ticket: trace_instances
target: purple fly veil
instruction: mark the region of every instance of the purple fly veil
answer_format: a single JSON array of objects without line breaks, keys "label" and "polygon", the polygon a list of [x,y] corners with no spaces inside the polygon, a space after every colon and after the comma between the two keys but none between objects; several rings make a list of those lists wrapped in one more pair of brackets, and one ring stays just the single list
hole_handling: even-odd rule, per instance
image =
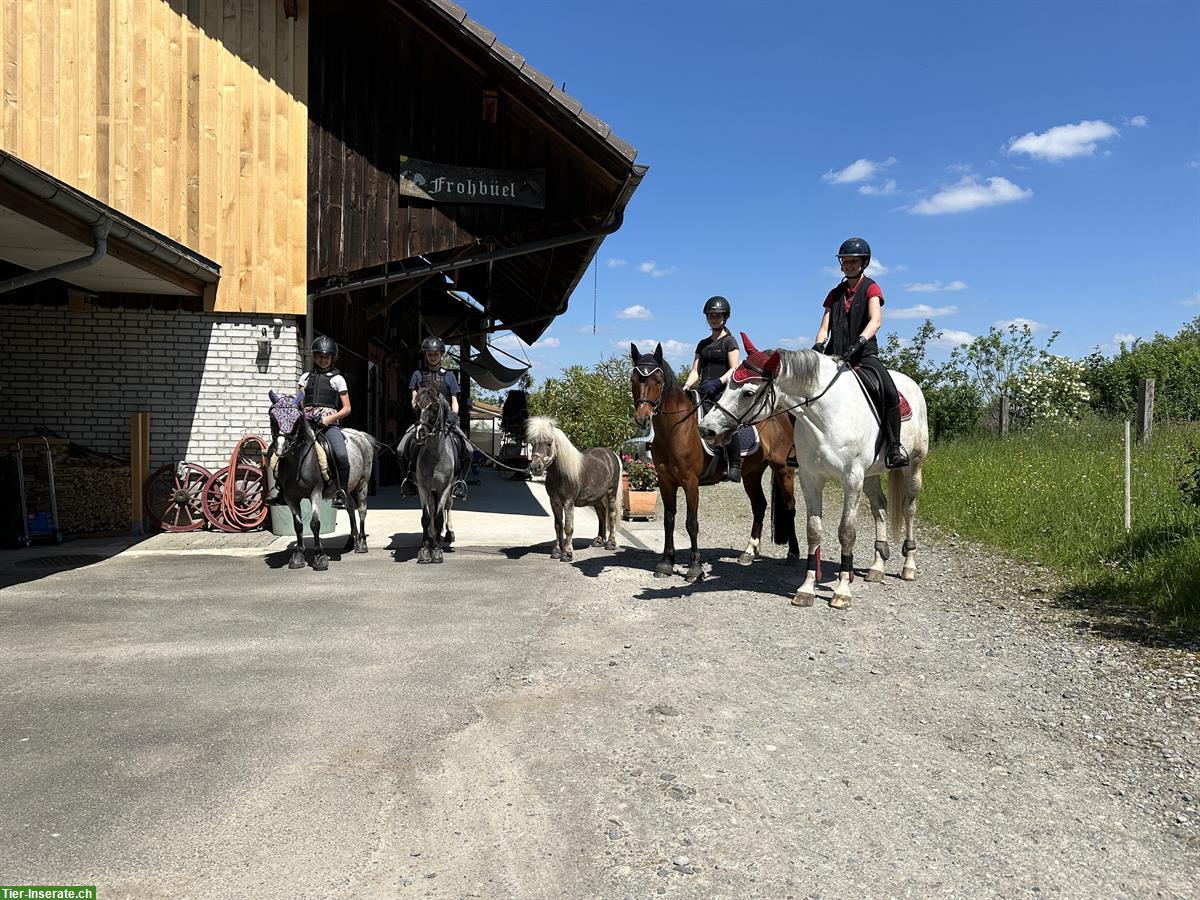
[{"label": "purple fly veil", "polygon": [[279,434],[289,435],[292,433],[302,414],[301,410],[297,406],[292,397],[285,397],[276,402],[270,409],[270,416]]}]

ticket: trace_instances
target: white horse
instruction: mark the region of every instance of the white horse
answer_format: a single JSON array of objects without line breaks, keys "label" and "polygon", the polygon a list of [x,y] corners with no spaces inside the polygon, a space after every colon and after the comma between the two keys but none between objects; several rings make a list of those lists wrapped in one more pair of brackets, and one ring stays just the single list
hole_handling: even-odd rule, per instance
[{"label": "white horse", "polygon": [[[903,373],[891,372],[899,392],[908,400],[912,414],[901,426],[901,440],[909,454],[909,466],[889,471],[884,467],[881,425],[852,370],[842,361],[810,350],[758,351],[743,332],[742,337],[748,357],[731,378],[727,390],[700,423],[701,435],[715,444],[737,428],[787,410],[795,416],[795,444],[799,478],[806,502],[809,554],[806,576],[791,603],[811,607],[815,598],[815,582],[819,575],[823,484],[830,479],[842,483],[843,509],[839,529],[841,566],[831,605],[842,610],[850,607],[856,508],[862,491],[868,495],[876,531],[874,558],[865,580],[881,582],[889,553],[887,512],[890,506],[891,535],[897,540],[902,524],[904,532],[902,579],[916,579],[915,503],[922,484],[922,467],[928,452],[927,408],[920,388]],[[887,470],[889,481],[886,501],[879,477]]]}]

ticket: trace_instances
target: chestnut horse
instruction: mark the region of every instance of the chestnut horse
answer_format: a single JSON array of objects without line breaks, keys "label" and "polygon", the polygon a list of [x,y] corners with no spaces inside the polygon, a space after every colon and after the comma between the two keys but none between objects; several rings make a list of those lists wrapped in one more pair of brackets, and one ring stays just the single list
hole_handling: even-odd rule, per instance
[{"label": "chestnut horse", "polygon": [[[652,354],[643,354],[631,343],[632,369],[631,384],[635,418],[641,426],[652,420],[654,434],[651,449],[664,509],[664,551],[656,569],[656,578],[673,575],[675,558],[674,537],[678,488],[683,487],[687,509],[686,527],[691,541],[692,559],[685,578],[689,583],[703,579],[698,543],[699,486],[724,480],[725,470],[723,460],[708,480],[701,482],[710,464],[699,433],[697,407],[680,386],[670,365],[664,360],[660,343]],[[760,445],[755,452],[743,458],[742,483],[751,503],[753,518],[750,542],[737,561],[748,566],[758,554],[764,516],[767,506],[761,483],[762,473],[767,466],[772,468],[773,534],[776,544],[788,543],[788,559],[800,559],[794,519],[793,473],[787,464],[793,448],[793,426],[787,414],[778,415],[756,424]]]}]

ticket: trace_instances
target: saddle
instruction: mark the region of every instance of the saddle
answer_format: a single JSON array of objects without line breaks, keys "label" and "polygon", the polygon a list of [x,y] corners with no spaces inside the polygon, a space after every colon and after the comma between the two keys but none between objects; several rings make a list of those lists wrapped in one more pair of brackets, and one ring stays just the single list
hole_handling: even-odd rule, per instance
[{"label": "saddle", "polygon": [[[881,421],[886,411],[883,406],[883,390],[877,373],[869,367],[861,366],[853,366],[852,370],[859,382],[868,400],[875,412],[877,418]],[[897,389],[900,409],[901,421],[909,421],[912,416],[912,409],[906,397]]]},{"label": "saddle", "polygon": [[[740,456],[744,458],[758,451],[761,443],[757,429],[752,425],[747,425],[742,427],[731,440],[740,448]],[[715,448],[706,441],[701,440],[701,444],[709,460],[706,468],[701,477],[701,483],[716,479],[719,467],[724,458],[723,454],[718,454]],[[699,421],[705,411],[698,392],[692,388],[685,392],[697,408],[695,419],[697,431],[699,430]]]}]

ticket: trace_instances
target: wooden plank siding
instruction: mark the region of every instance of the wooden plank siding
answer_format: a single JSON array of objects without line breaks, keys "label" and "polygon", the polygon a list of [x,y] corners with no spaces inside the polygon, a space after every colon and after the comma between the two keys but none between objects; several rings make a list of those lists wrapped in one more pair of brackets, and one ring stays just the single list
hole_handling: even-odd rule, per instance
[{"label": "wooden plank siding", "polygon": [[297,19],[286,18],[283,0],[0,0],[0,148],[222,265],[222,275],[214,301],[215,311],[304,314],[306,293],[308,180],[308,38],[310,0],[300,0]]}]

